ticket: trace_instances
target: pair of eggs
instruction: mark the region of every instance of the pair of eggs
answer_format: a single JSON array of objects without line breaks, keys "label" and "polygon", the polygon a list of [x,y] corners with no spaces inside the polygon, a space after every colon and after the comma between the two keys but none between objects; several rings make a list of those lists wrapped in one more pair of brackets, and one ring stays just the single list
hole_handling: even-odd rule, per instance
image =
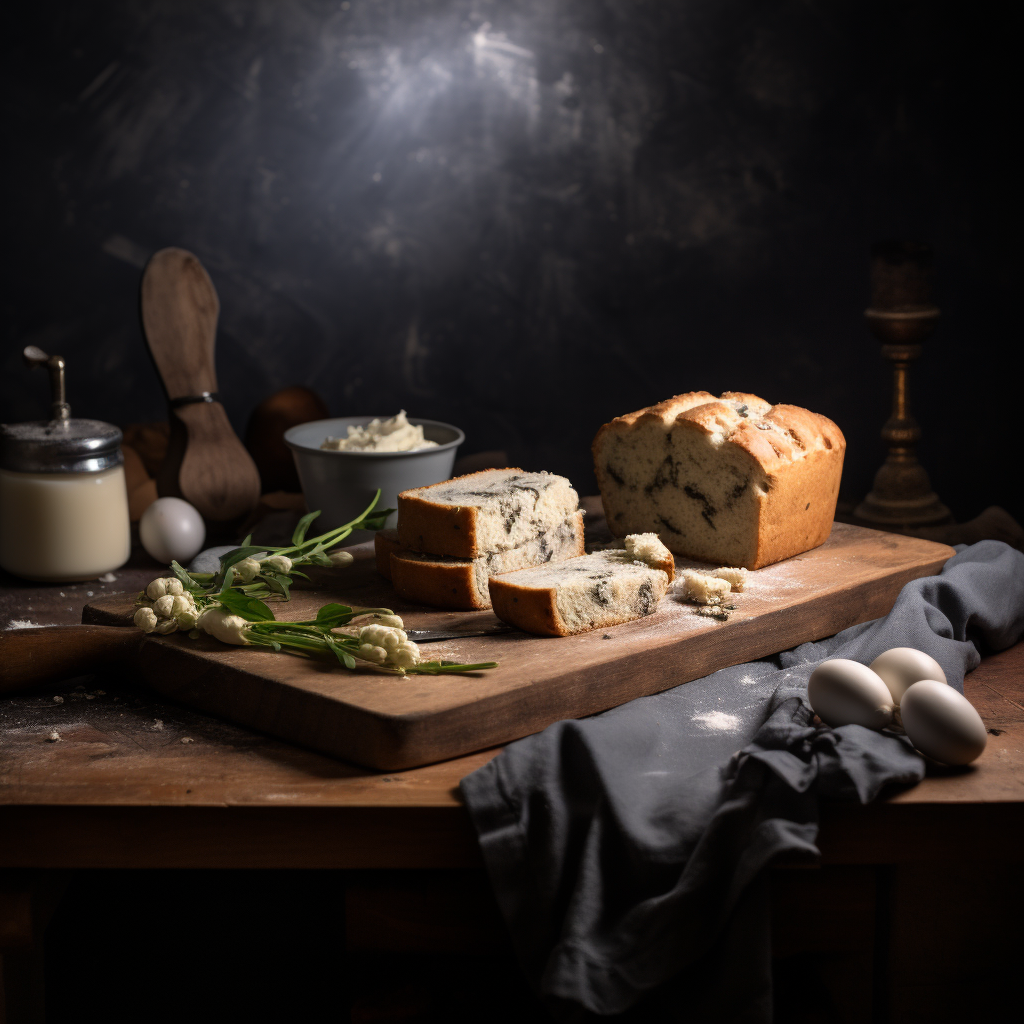
[{"label": "pair of eggs", "polygon": [[906,647],[889,649],[867,666],[847,659],[834,659],[824,662],[813,671],[808,684],[808,696],[812,709],[825,723],[834,727],[855,724],[879,730],[893,723],[898,712],[903,727],[914,746],[930,758],[949,765],[965,765],[976,759],[986,747],[987,733],[982,720],[972,705],[948,684],[941,666],[930,656],[918,650]]}]

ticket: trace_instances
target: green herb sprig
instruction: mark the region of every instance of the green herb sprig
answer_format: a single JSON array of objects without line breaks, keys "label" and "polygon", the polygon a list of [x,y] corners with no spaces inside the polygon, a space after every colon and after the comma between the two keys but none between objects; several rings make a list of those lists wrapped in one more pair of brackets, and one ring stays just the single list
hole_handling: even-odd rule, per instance
[{"label": "green herb sprig", "polygon": [[[319,510],[306,514],[296,526],[289,546],[251,545],[251,535],[245,538],[241,545],[220,557],[220,567],[216,573],[190,572],[173,560],[171,569],[187,591],[197,600],[217,593],[219,602],[226,588],[260,600],[275,599],[287,601],[295,577],[310,578],[295,567],[302,565],[333,566],[328,552],[342,543],[357,529],[376,531],[383,528],[394,509],[374,510],[381,493],[378,489],[369,506],[354,520],[310,539],[306,537],[309,527],[320,514]],[[259,569],[249,580],[240,581],[236,566],[257,555],[264,555],[259,561]]]},{"label": "green herb sprig", "polygon": [[[225,606],[250,623],[244,633],[250,644],[268,647],[276,651],[286,650],[302,655],[332,655],[348,669],[356,669],[359,660],[357,654],[364,642],[354,635],[333,633],[336,627],[349,624],[353,618],[379,614],[394,615],[389,609],[356,609],[337,603],[323,605],[313,620],[286,622],[274,619],[268,607],[250,598],[240,599],[233,595]],[[496,667],[496,662],[465,664],[452,661],[426,661],[402,668],[392,665],[374,665],[378,670],[393,674],[444,674],[473,672]]]},{"label": "green herb sprig", "polygon": [[[352,521],[316,537],[307,540],[307,531],[320,512],[311,512],[300,520],[287,547],[254,546],[248,536],[241,546],[221,556],[217,573],[190,572],[175,561],[170,564],[176,580],[154,580],[160,590],[143,592],[137,601],[136,624],[147,631],[165,633],[181,628],[197,639],[202,631],[211,632],[225,642],[260,646],[304,656],[332,656],[350,671],[361,664],[389,674],[455,674],[496,668],[497,662],[466,664],[444,660],[397,664],[404,647],[390,648],[384,663],[371,659],[373,646],[357,635],[333,632],[357,618],[369,616],[392,619],[390,636],[402,621],[388,608],[354,608],[334,602],[320,607],[315,619],[290,622],[277,620],[264,600],[289,601],[293,577],[309,578],[295,565],[338,565],[328,554],[357,528],[381,530],[393,509],[374,511],[380,496],[379,489],[369,507]],[[405,658],[417,658],[415,645],[405,645]],[[181,597],[161,597],[172,585]],[[159,601],[171,602],[170,609],[159,610]],[[376,658],[384,658],[384,650],[377,650]],[[385,643],[396,644],[404,635]],[[240,570],[250,570],[240,578]],[[173,602],[185,604],[179,609]]]}]

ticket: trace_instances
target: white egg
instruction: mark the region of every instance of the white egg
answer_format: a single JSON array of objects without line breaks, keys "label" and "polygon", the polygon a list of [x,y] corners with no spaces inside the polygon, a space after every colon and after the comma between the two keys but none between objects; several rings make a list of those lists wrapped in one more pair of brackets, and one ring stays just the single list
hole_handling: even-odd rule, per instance
[{"label": "white egg", "polygon": [[833,659],[824,662],[813,671],[808,684],[808,696],[812,708],[824,722],[835,727],[850,724],[857,724],[874,729],[881,729],[890,724],[892,719],[892,697],[886,685],[876,673],[866,666],[848,659]]},{"label": "white egg", "polygon": [[902,723],[910,740],[918,750],[937,761],[951,765],[965,765],[976,759],[983,751],[987,743],[986,729],[977,711],[967,699],[946,683],[935,680],[921,680],[909,687],[903,696],[901,704]]},{"label": "white egg", "polygon": [[168,565],[173,559],[183,564],[191,560],[201,549],[205,540],[205,526],[199,512],[190,503],[175,497],[166,497],[155,500],[143,513],[139,523],[140,539],[147,553],[157,561]]},{"label": "white egg", "polygon": [[906,690],[916,682],[927,679],[947,682],[943,670],[937,661],[926,653],[907,647],[897,647],[889,650],[880,655],[871,663],[870,668],[877,673],[890,690],[894,704],[899,705]]}]

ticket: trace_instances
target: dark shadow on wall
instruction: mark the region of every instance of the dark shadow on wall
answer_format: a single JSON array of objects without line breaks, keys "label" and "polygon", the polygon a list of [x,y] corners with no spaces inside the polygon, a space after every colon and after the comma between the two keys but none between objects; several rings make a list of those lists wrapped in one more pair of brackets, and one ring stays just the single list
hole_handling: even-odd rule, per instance
[{"label": "dark shadow on wall", "polygon": [[829,414],[849,437],[845,496],[862,497],[883,454],[878,435],[890,398],[887,371],[864,324],[869,243],[880,236],[922,238],[935,245],[941,325],[912,378],[915,408],[926,433],[921,455],[943,500],[963,519],[996,502],[1024,516],[995,438],[1008,433],[1012,407],[979,399],[1004,375],[1008,312],[1021,258],[1010,227],[1019,192],[1005,127],[1014,121],[1008,6],[801,0],[604,0],[374,0],[180,4],[171,0],[33,4],[7,40],[5,97],[11,156],[5,164],[12,249],[0,394],[0,419],[37,418],[45,408],[45,382],[22,371],[18,352],[30,342],[66,355],[74,413],[124,423],[161,417],[160,391],[136,323],[138,279],[147,256],[167,244],[194,250],[210,271],[223,303],[218,358],[221,389],[237,430],[258,401],[289,383],[313,386],[336,414],[408,412],[460,424],[468,438],[465,450],[505,449],[516,464],[567,473],[583,492],[594,490],[588,447],[596,427],[609,418],[688,389],[747,390]]}]

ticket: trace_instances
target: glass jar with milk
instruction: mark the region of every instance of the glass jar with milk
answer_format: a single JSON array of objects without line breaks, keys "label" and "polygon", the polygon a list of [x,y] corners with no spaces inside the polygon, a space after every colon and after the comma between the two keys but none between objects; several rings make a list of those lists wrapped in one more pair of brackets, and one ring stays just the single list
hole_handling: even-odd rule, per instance
[{"label": "glass jar with milk", "polygon": [[45,365],[50,369],[54,395],[51,421],[0,425],[0,566],[19,577],[46,582],[69,582],[93,579],[123,565],[130,555],[131,538],[120,429],[100,421],[72,418],[64,396],[64,360],[58,356],[50,357],[32,345],[24,351],[29,365]]}]

